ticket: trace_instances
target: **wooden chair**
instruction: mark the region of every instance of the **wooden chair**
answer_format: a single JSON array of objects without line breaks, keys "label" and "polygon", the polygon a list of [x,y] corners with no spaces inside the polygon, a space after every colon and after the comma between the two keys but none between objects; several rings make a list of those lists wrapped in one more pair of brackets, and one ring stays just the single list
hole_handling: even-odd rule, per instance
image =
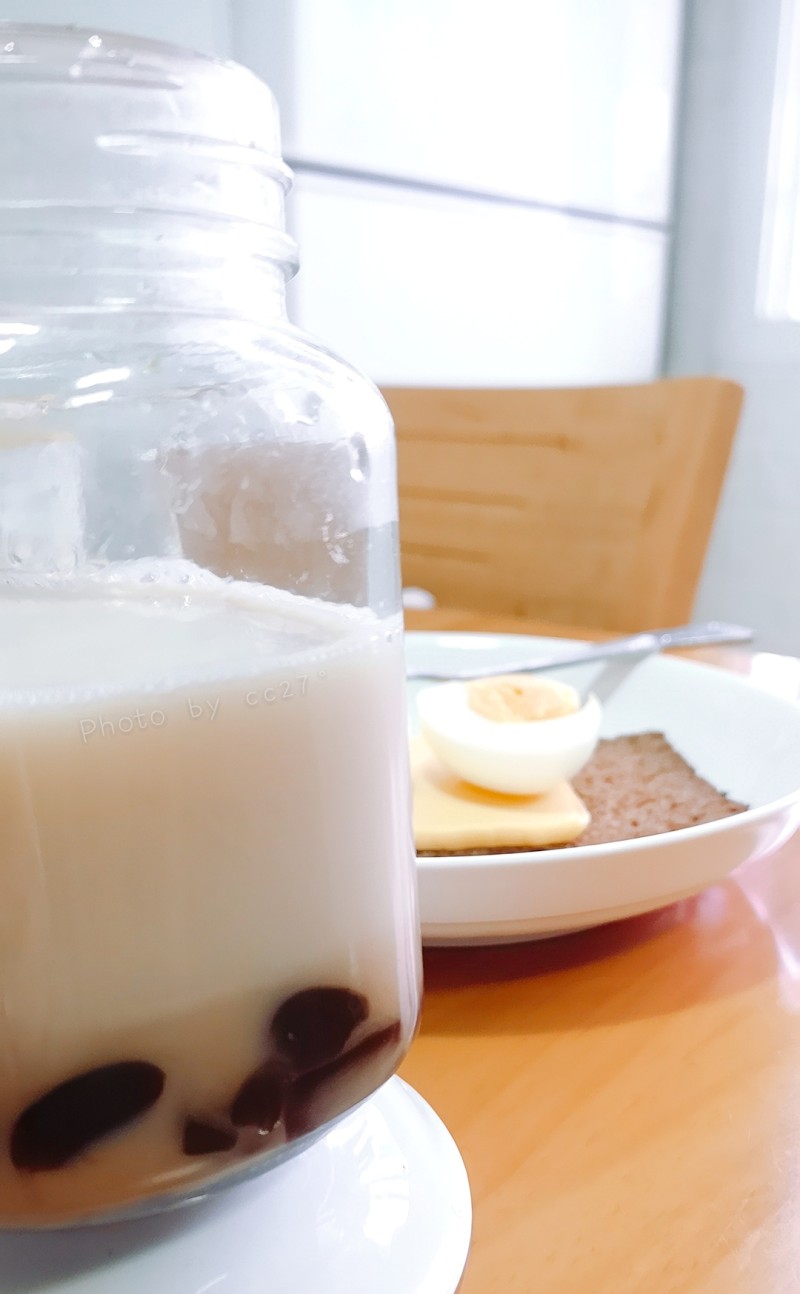
[{"label": "wooden chair", "polygon": [[383,391],[397,426],[401,547],[404,584],[430,589],[440,603],[620,631],[674,625],[689,620],[742,402],[743,389],[731,382],[713,378],[686,378],[626,386],[564,389],[444,389],[388,388]]}]

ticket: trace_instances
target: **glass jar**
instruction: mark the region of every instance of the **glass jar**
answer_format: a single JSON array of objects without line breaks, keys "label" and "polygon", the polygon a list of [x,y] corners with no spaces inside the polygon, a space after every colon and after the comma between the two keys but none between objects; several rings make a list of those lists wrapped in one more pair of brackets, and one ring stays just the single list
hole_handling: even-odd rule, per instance
[{"label": "glass jar", "polygon": [[287,322],[284,299],[296,252],[283,227],[288,173],[280,158],[276,108],[268,89],[245,69],[142,40],[68,29],[0,24],[0,422],[0,1131],[0,1225],[40,1226],[159,1209],[292,1156],[393,1073],[414,1035],[419,1000],[419,944],[410,820],[393,438],[389,415],[374,386]]}]

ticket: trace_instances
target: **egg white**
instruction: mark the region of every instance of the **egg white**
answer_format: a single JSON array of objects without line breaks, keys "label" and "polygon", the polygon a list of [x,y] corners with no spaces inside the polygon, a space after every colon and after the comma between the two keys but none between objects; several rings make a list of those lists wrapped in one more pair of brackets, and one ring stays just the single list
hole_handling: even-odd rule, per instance
[{"label": "egg white", "polygon": [[576,712],[558,718],[512,722],[499,722],[485,718],[470,708],[466,684],[459,682],[449,682],[424,689],[418,695],[417,706],[421,730],[430,748],[453,773],[476,786],[504,794],[529,796],[543,793],[575,775],[590,758],[599,737],[601,706],[591,694]]}]

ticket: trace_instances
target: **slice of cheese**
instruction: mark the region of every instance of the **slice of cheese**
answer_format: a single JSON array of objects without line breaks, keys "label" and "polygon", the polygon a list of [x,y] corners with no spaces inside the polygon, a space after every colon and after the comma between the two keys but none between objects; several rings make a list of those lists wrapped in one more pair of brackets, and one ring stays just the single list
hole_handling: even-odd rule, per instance
[{"label": "slice of cheese", "polygon": [[441,850],[456,853],[460,850],[503,847],[538,848],[571,842],[587,827],[591,816],[568,782],[561,782],[549,792],[536,796],[509,796],[482,789],[461,780],[447,769],[431,751],[421,736],[411,741],[414,836],[417,850]]}]

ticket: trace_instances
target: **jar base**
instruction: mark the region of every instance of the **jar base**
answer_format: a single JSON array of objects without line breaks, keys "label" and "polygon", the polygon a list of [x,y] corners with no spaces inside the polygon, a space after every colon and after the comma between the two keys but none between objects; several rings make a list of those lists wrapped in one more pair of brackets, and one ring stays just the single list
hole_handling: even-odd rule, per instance
[{"label": "jar base", "polygon": [[427,1103],[396,1076],[304,1152],[253,1181],[230,1188],[186,1208],[153,1217],[56,1232],[0,1233],[0,1290],[23,1288],[33,1294],[129,1294],[183,1294],[224,1284],[242,1294],[262,1294],[266,1278],[273,1294],[297,1294],[323,1288],[327,1294],[410,1294],[423,1289],[434,1294],[455,1294],[466,1262],[471,1230],[471,1201],[465,1168],[452,1138]]}]

